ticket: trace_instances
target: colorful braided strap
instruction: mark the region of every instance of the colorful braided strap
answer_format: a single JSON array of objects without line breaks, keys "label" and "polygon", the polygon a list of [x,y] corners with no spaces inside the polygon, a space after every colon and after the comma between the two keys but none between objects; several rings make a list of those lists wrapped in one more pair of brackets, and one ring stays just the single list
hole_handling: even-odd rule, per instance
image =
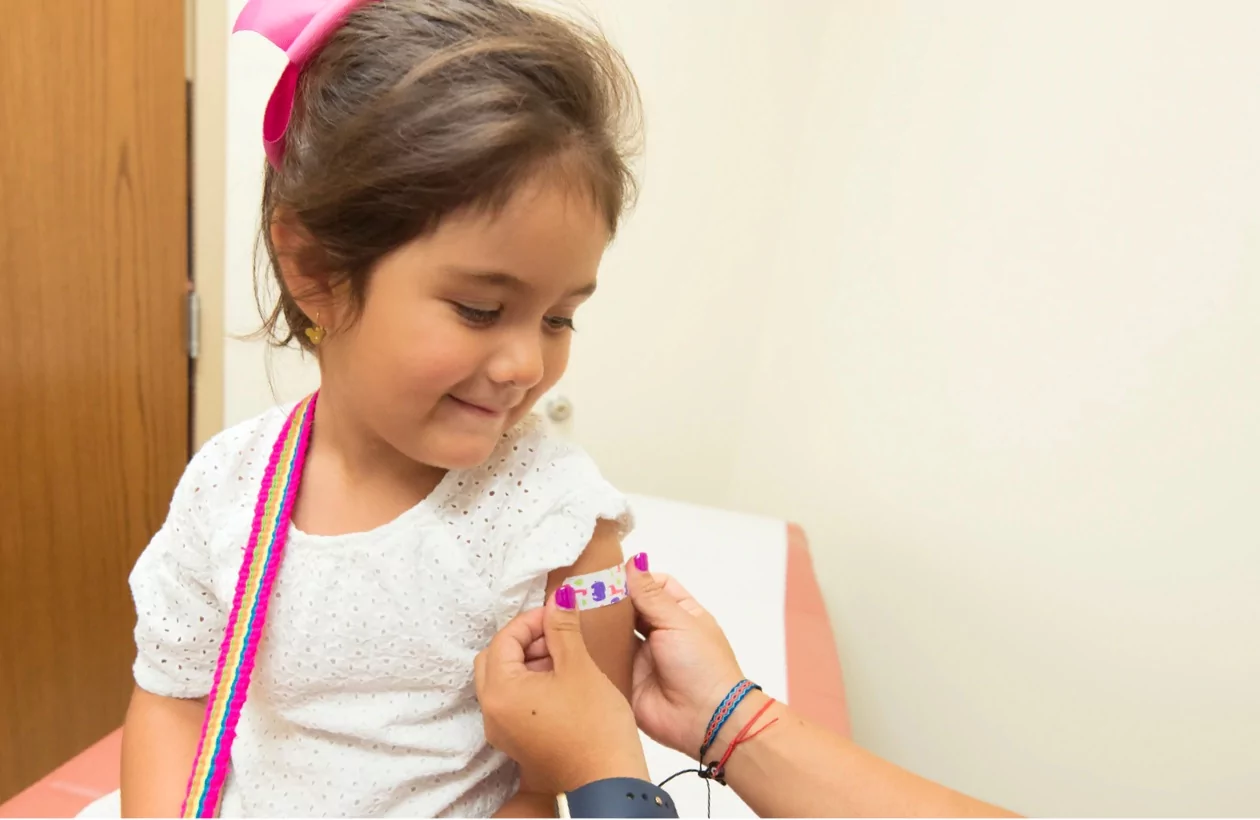
[{"label": "colorful braided strap", "polygon": [[269,598],[281,560],[309,442],[318,393],[297,404],[276,441],[260,486],[250,538],[247,544],[207,706],[206,716],[181,813],[182,817],[213,817],[218,814],[224,782],[230,767],[230,754],[266,617]]}]

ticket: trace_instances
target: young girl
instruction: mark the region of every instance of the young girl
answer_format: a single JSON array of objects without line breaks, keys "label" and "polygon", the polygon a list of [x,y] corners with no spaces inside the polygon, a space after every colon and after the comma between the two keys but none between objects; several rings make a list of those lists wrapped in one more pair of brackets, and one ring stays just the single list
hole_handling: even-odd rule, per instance
[{"label": "young girl", "polygon": [[[619,58],[595,33],[504,0],[250,0],[238,22],[284,48],[291,60],[270,101],[264,129],[269,160],[262,203],[263,237],[281,297],[266,326],[282,344],[295,341],[318,359],[322,380],[318,395],[293,407],[276,409],[221,434],[194,457],[174,495],[169,518],[140,559],[131,580],[138,615],[135,693],[124,730],[123,813],[311,816],[553,814],[553,795],[510,762],[487,746],[473,689],[473,657],[511,617],[542,602],[567,577],[620,564],[620,538],[631,523],[626,503],[581,451],[547,436],[527,413],[565,371],[577,311],[595,290],[597,268],[632,188],[624,147],[636,94]],[[623,604],[582,613],[584,633],[602,670],[626,692],[634,637],[632,609]]]}]

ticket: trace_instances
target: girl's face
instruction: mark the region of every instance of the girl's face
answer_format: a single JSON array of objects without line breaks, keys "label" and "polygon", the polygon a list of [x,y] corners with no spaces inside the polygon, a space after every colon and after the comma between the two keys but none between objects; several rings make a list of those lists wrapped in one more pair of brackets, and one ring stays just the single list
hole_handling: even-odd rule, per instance
[{"label": "girl's face", "polygon": [[599,210],[571,186],[542,178],[522,188],[497,214],[471,212],[448,217],[434,233],[408,243],[382,259],[372,274],[360,315],[353,319],[342,304],[319,350],[325,395],[375,437],[416,462],[446,469],[466,469],[487,459],[503,433],[523,417],[541,395],[557,382],[566,369],[576,312],[595,290],[597,268],[611,236]]}]

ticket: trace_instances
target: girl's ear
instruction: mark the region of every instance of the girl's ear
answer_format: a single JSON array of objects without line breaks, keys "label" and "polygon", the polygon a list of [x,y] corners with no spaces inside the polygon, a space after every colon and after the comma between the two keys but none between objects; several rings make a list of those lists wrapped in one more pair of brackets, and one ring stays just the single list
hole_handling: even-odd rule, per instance
[{"label": "girl's ear", "polygon": [[284,210],[278,210],[270,226],[270,236],[272,245],[275,250],[281,278],[287,291],[312,324],[328,328],[338,327],[338,302],[334,290],[327,277],[317,272],[303,269],[302,260],[315,241],[292,213]]}]

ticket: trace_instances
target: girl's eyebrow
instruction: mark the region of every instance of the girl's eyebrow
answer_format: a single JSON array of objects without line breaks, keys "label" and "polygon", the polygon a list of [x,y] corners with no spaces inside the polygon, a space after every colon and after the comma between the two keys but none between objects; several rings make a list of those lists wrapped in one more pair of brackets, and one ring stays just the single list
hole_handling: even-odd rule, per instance
[{"label": "girl's eyebrow", "polygon": [[[447,271],[461,278],[474,281],[479,284],[485,286],[502,288],[519,293],[527,293],[532,290],[530,284],[523,279],[507,272],[495,270],[467,269],[455,266],[447,266]],[[589,297],[597,290],[597,281],[592,282],[568,292],[567,297]]]}]

